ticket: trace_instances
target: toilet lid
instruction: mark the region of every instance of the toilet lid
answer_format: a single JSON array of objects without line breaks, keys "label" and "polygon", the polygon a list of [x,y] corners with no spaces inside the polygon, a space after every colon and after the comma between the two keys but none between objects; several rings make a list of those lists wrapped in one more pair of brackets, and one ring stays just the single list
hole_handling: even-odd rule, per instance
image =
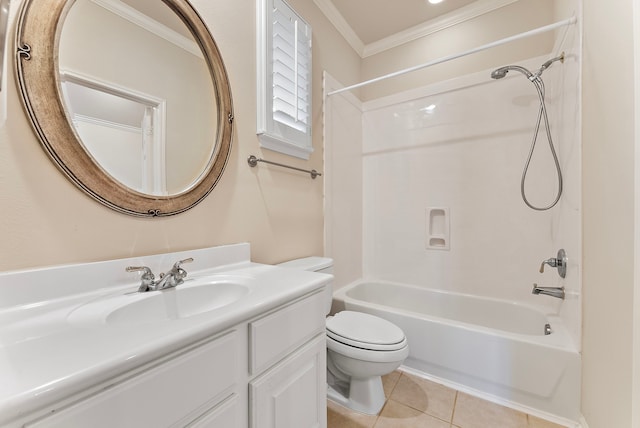
[{"label": "toilet lid", "polygon": [[349,311],[343,311],[327,319],[326,324],[327,335],[331,338],[344,344],[370,350],[396,350],[406,346],[406,339],[403,331],[398,327],[390,322],[378,317],[364,313]]}]

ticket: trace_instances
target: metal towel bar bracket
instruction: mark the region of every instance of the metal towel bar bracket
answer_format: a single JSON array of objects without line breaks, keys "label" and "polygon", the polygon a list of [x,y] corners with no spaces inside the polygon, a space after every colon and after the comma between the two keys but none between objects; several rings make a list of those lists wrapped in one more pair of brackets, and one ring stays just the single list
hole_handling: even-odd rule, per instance
[{"label": "metal towel bar bracket", "polygon": [[258,158],[254,155],[250,155],[247,160],[248,164],[252,167],[257,166],[258,162],[261,162],[290,169],[310,174],[311,178],[314,179],[318,176],[322,176],[323,175],[315,170],[316,169],[311,170],[307,170],[287,165]]}]

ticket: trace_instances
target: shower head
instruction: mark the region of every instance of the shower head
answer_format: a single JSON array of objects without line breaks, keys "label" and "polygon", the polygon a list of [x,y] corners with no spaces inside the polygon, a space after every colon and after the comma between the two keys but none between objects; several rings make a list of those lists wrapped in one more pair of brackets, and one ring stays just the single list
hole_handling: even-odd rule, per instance
[{"label": "shower head", "polygon": [[560,55],[545,62],[535,74],[523,67],[514,65],[505,66],[494,70],[491,74],[491,78],[496,79],[500,79],[505,77],[508,71],[515,70],[520,72],[526,76],[530,81],[534,82],[540,81],[540,75],[556,61],[564,62],[565,56],[564,51]]},{"label": "shower head", "polygon": [[540,66],[540,68],[535,74],[531,72],[525,68],[518,65],[508,65],[496,69],[491,72],[491,79],[501,79],[507,75],[510,70],[514,70],[518,71],[526,76],[530,80],[535,83],[540,81],[540,75],[556,61],[564,62],[564,51],[558,56],[551,59]]},{"label": "shower head", "polygon": [[491,72],[491,78],[496,79],[500,79],[505,77],[508,71],[506,67],[502,67],[495,70]]},{"label": "shower head", "polygon": [[535,76],[530,71],[523,67],[520,66],[511,65],[507,66],[501,67],[495,70],[491,74],[491,78],[495,79],[499,79],[504,78],[509,71],[513,70],[518,71],[525,75],[527,78],[531,79]]}]

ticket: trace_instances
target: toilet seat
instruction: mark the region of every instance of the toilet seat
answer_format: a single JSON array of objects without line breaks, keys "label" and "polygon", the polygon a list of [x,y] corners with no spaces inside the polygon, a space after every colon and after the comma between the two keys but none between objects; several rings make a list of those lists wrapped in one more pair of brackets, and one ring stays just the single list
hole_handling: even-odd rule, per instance
[{"label": "toilet seat", "polygon": [[349,311],[344,311],[338,313],[332,317],[327,318],[326,325],[327,336],[335,341],[345,345],[372,351],[394,351],[399,350],[407,346],[407,341],[403,331],[395,325],[381,318],[365,313]]},{"label": "toilet seat", "polygon": [[385,351],[366,349],[344,344],[327,336],[327,349],[330,351],[352,359],[356,361],[371,363],[386,363],[401,362],[408,356],[409,348],[406,343],[400,349]]}]

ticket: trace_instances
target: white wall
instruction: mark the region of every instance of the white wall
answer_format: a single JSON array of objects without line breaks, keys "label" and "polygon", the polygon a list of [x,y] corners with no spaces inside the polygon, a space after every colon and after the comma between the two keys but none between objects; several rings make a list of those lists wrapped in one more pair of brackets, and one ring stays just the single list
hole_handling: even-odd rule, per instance
[{"label": "white wall", "polygon": [[634,123],[637,112],[634,111],[634,87],[633,5],[632,1],[603,2],[598,0],[583,0],[584,14],[583,80],[582,84],[583,108],[583,234],[584,244],[583,267],[583,364],[582,411],[590,428],[638,428],[638,423],[632,424],[632,408],[638,405],[640,397],[633,396],[632,379],[634,362],[640,358],[633,350],[633,316],[640,308],[634,306],[634,265],[638,263],[638,255],[634,253]]}]

